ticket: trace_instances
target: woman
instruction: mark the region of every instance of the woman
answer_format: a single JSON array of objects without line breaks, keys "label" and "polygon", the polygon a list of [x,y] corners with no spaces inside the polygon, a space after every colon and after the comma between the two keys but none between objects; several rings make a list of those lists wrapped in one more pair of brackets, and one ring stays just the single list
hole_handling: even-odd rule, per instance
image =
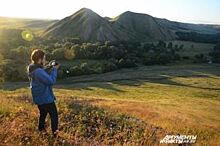
[{"label": "woman", "polygon": [[45,53],[41,50],[38,49],[33,51],[31,55],[31,59],[32,63],[28,66],[28,73],[30,81],[30,86],[33,99],[33,101],[38,107],[40,114],[38,127],[39,131],[46,131],[45,126],[45,120],[48,113],[49,113],[51,120],[51,127],[53,135],[56,136],[58,128],[58,115],[56,106],[55,101],[56,99],[54,95],[52,90],[52,86],[55,84],[57,75],[57,70],[59,67],[59,65],[54,66],[52,69],[51,73],[49,74],[44,70],[43,66],[44,66],[46,62],[46,58]]}]

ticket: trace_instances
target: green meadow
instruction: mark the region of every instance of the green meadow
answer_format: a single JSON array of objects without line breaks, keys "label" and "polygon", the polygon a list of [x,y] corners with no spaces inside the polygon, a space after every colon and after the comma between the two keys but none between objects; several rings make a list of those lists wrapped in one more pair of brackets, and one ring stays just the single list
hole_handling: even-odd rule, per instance
[{"label": "green meadow", "polygon": [[[102,145],[160,145],[159,141],[168,134],[172,134],[197,135],[196,146],[205,145],[216,146],[220,143],[219,138],[220,134],[220,99],[219,101],[220,93],[220,68],[219,64],[189,64],[186,65],[148,66],[142,66],[129,69],[123,69],[112,72],[101,74],[86,75],[73,77],[58,81],[54,88],[58,106],[60,123],[59,128],[60,130],[58,138],[53,138],[48,134],[42,134],[37,131],[38,110],[36,106],[32,104],[31,93],[26,82],[5,83],[1,85],[0,112],[0,119],[1,123],[0,130],[0,140],[1,144],[39,145]],[[47,126],[48,133],[50,132],[49,119],[47,119]]]}]

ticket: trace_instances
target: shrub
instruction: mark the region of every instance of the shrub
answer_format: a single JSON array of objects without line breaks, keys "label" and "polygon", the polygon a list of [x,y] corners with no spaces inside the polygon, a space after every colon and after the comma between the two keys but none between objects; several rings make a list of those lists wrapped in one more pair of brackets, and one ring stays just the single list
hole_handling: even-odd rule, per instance
[{"label": "shrub", "polygon": [[64,54],[64,58],[67,60],[71,60],[75,58],[75,52],[73,48],[69,48],[71,49],[65,49]]},{"label": "shrub", "polygon": [[65,53],[64,55],[65,49],[63,48],[59,48],[52,51],[52,56],[54,59],[61,60],[65,58]]},{"label": "shrub", "polygon": [[27,74],[19,72],[18,68],[20,67],[16,66],[10,65],[10,63],[5,63],[7,64],[1,64],[0,67],[0,74],[1,80],[2,82],[7,81],[14,81],[27,80]]},{"label": "shrub", "polygon": [[218,63],[220,63],[220,42],[218,43],[217,43],[213,49],[214,50],[210,53],[210,57],[211,55],[212,57],[213,62]]},{"label": "shrub", "polygon": [[207,62],[207,57],[203,54],[198,54],[194,56],[194,62],[197,63],[203,63]]},{"label": "shrub", "polygon": [[118,63],[118,67],[121,68],[126,68],[135,67],[136,65],[134,62],[129,59],[123,59],[123,58],[119,60]]},{"label": "shrub", "polygon": [[83,73],[82,69],[78,66],[74,66],[70,68],[69,73],[70,71],[69,75],[72,76],[76,76],[84,74]]},{"label": "shrub", "polygon": [[102,69],[102,73],[113,71],[117,69],[117,67],[114,63],[110,62],[105,62],[104,64],[103,62]]}]

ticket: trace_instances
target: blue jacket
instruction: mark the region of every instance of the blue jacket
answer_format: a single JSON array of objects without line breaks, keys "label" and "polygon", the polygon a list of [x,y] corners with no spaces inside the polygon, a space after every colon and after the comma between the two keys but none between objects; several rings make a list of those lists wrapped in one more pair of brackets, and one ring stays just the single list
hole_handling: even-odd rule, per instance
[{"label": "blue jacket", "polygon": [[30,64],[28,67],[28,73],[30,81],[30,86],[33,99],[33,102],[38,105],[40,105],[54,102],[56,99],[53,93],[52,89],[52,85],[54,85],[56,81],[57,73],[57,69],[53,68],[50,74],[47,73],[42,66],[37,65],[33,64]]}]

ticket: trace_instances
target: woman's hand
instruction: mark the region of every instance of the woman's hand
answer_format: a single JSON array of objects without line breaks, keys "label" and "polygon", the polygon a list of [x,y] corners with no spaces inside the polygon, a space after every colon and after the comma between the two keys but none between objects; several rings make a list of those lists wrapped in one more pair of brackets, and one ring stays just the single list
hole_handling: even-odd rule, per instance
[{"label": "woman's hand", "polygon": [[57,69],[60,67],[60,64],[57,64],[57,65],[53,67]]}]

